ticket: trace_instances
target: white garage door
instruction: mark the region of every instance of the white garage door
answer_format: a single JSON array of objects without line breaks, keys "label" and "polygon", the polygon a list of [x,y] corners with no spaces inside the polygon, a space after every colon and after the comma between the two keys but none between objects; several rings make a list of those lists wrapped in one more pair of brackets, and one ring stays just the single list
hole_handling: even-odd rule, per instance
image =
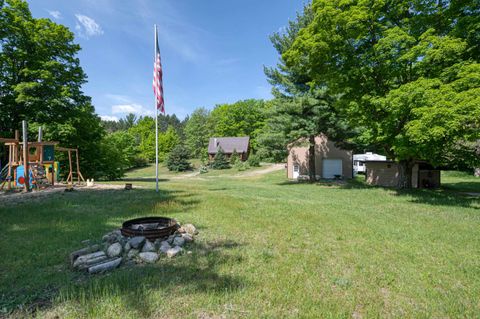
[{"label": "white garage door", "polygon": [[335,178],[335,174],[336,175],[342,176],[342,160],[340,159],[324,159],[323,162],[323,178],[330,179],[331,179]]}]

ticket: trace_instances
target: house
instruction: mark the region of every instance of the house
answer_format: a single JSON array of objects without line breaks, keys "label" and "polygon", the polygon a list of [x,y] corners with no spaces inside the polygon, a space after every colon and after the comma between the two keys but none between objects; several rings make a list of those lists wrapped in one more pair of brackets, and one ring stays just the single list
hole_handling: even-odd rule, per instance
[{"label": "house", "polygon": [[[393,161],[366,161],[366,180],[367,184],[388,187],[395,187],[398,185],[399,177],[399,164]],[[419,161],[415,163],[412,169],[412,188],[436,188],[440,187],[441,180],[440,179],[440,170],[433,167],[427,163]]]},{"label": "house", "polygon": [[370,152],[367,152],[363,154],[354,154],[353,157],[353,165],[354,173],[357,174],[365,174],[366,169],[365,168],[365,162],[368,161],[385,161],[387,160],[386,156],[381,155]]},{"label": "house", "polygon": [[245,162],[248,158],[249,152],[249,143],[250,139],[247,135],[246,137],[214,137],[210,138],[208,148],[208,152],[210,160],[213,160],[219,148],[221,148],[229,159],[235,150],[238,153],[241,160]]},{"label": "house", "polygon": [[[331,179],[338,178],[348,179],[353,177],[352,156],[352,151],[341,149],[335,146],[333,142],[328,140],[327,136],[322,134],[315,137],[315,157],[316,161],[315,174],[317,178]],[[299,179],[309,177],[309,167],[308,163],[309,147],[307,142],[305,146],[296,146],[301,144],[307,140],[300,140],[288,146],[287,171],[287,177],[290,179]]]}]

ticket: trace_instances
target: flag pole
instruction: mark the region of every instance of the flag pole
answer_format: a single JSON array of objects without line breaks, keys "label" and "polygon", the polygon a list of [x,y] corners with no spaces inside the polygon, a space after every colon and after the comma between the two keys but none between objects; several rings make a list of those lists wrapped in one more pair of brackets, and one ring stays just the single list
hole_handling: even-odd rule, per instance
[{"label": "flag pole", "polygon": [[[155,162],[156,182],[156,192],[158,193],[159,189],[158,184],[158,107],[157,102],[155,96],[155,148],[156,158]],[[158,48],[157,41],[158,41],[157,34],[157,27],[155,23],[154,25],[154,34],[155,38],[154,45],[154,56],[155,62],[153,63],[156,63],[157,53],[157,46]]]}]

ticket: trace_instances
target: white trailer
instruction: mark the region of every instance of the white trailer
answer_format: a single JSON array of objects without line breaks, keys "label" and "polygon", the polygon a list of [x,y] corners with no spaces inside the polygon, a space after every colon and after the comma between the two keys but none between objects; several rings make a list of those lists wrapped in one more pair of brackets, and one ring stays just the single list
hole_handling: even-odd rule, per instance
[{"label": "white trailer", "polygon": [[354,173],[357,174],[365,174],[366,170],[365,162],[368,161],[385,161],[387,160],[386,156],[381,155],[370,152],[366,152],[365,154],[354,154],[353,157],[353,165]]}]

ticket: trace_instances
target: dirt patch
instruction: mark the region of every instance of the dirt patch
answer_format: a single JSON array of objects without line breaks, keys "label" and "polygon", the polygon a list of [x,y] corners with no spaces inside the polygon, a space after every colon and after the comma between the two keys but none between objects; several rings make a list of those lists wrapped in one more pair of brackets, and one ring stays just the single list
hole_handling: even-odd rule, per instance
[{"label": "dirt patch", "polygon": [[[61,193],[66,191],[67,185],[63,184],[59,184],[42,190],[25,193],[21,191],[7,192],[0,192],[0,203],[10,202],[11,203],[25,202],[25,201],[38,199],[46,197],[56,193]],[[125,185],[101,184],[95,184],[94,186],[76,185],[73,186],[74,191],[81,191],[104,190],[116,190],[123,189]]]},{"label": "dirt patch", "polygon": [[239,178],[237,177],[250,177],[264,175],[273,172],[285,169],[285,164],[273,164],[268,167],[264,169],[252,171],[248,171],[244,173],[235,175],[233,177]]},{"label": "dirt patch", "polygon": [[170,179],[185,179],[195,177],[201,174],[197,171],[195,172],[188,173],[180,176],[175,176]]},{"label": "dirt patch", "polygon": [[248,171],[234,175],[229,175],[225,174],[213,176],[208,176],[208,174],[205,176],[203,178],[199,171],[192,172],[187,174],[185,174],[178,176],[170,177],[170,179],[175,180],[180,180],[194,178],[197,180],[204,180],[218,178],[222,178],[226,177],[233,178],[252,177],[264,175],[273,172],[285,169],[285,164],[271,164],[265,168],[256,170]]}]

